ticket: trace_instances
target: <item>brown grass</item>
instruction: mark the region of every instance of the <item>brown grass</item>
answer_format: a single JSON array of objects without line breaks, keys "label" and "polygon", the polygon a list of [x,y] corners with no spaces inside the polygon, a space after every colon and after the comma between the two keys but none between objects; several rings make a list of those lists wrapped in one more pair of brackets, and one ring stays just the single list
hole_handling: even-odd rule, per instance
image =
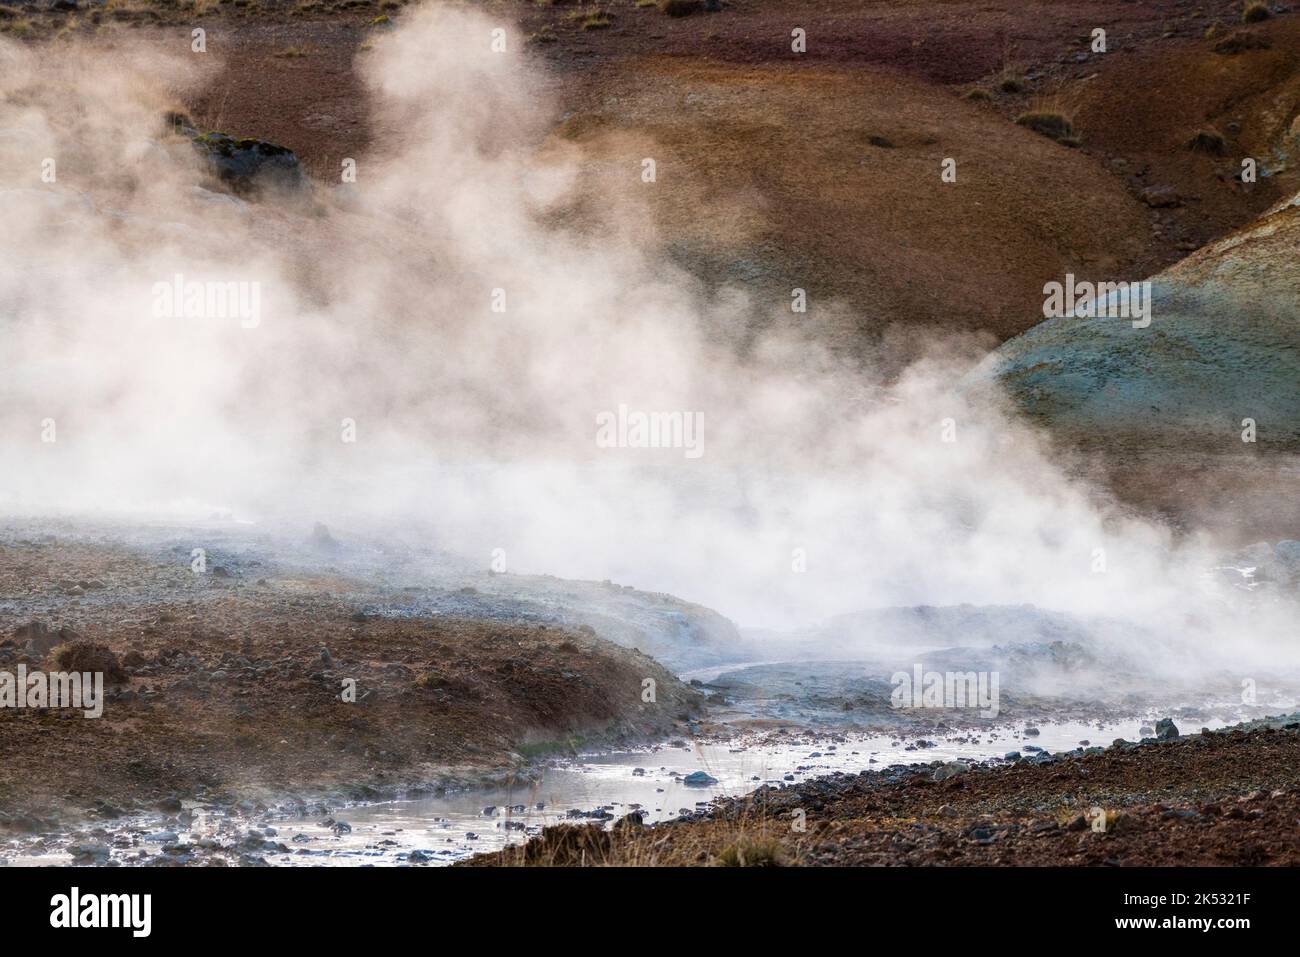
[{"label": "brown grass", "polygon": [[1017,117],[1016,123],[1059,142],[1070,144],[1077,143],[1071,121],[1061,113],[1053,110],[1042,109],[1026,112]]},{"label": "brown grass", "polygon": [[129,678],[115,653],[105,645],[85,640],[77,640],[57,646],[51,653],[51,658],[56,670],[66,672],[79,672],[102,673],[106,684],[112,685],[125,683]]},{"label": "brown grass", "polygon": [[1268,39],[1253,32],[1242,30],[1237,30],[1220,39],[1213,47],[1215,53],[1229,56],[1253,50],[1268,49],[1272,45]]},{"label": "brown grass", "polygon": [[738,867],[761,867],[784,866],[789,858],[786,849],[780,842],[770,837],[746,835],[724,848],[717,858],[716,863],[721,866]]},{"label": "brown grass", "polygon": [[750,867],[794,866],[801,862],[801,834],[792,831],[789,820],[773,818],[762,807],[753,806],[736,818],[703,822],[671,822],[648,828],[625,818],[608,830],[597,824],[561,824],[545,828],[540,835],[523,844],[511,846],[497,853],[480,855],[468,863],[474,866],[584,867],[703,866]]},{"label": "brown grass", "polygon": [[1271,12],[1267,4],[1259,0],[1255,0],[1247,4],[1243,11],[1242,20],[1243,23],[1256,23],[1271,18]]}]

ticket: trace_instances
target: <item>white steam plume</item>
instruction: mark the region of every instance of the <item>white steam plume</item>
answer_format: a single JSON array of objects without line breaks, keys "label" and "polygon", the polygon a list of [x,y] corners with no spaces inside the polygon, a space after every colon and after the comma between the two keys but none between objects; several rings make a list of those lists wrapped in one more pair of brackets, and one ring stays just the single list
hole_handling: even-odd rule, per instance
[{"label": "white steam plume", "polygon": [[[0,48],[3,244],[0,508],[13,513],[154,511],[219,504],[264,523],[326,521],[333,527],[385,529],[480,558],[504,547],[512,571],[613,579],[703,602],[745,624],[784,626],[857,609],[890,605],[1029,602],[1068,612],[1122,616],[1201,646],[1279,648],[1286,616],[1240,619],[1198,582],[1212,558],[1205,542],[1174,543],[1165,528],[1123,514],[1066,472],[1039,438],[986,400],[973,405],[950,388],[971,357],[936,341],[933,356],[888,379],[819,347],[785,299],[762,303],[738,290],[711,290],[669,262],[646,228],[646,185],[636,155],[618,172],[586,164],[578,146],[546,139],[555,116],[516,35],[505,55],[490,50],[491,23],[479,14],[433,6],[415,11],[361,63],[373,100],[376,151],[359,159],[357,189],[342,203],[319,185],[313,203],[233,204],[196,189],[204,170],[187,142],[161,139],[162,116],[177,89],[204,79],[189,64],[138,48],[130,57],[83,48],[44,57],[5,40]],[[154,285],[184,279],[260,283],[260,323],[154,316]],[[619,409],[701,413],[703,453],[596,446],[597,415]],[[754,328],[768,330],[741,356],[727,332]],[[57,183],[40,182],[41,160],[58,160]],[[356,420],[357,442],[341,441],[342,420]],[[55,420],[57,441],[41,442],[44,419]],[[505,290],[505,313],[492,312],[493,290]],[[942,441],[945,418],[955,420],[955,442]],[[807,572],[793,571],[797,548],[806,554]]]}]

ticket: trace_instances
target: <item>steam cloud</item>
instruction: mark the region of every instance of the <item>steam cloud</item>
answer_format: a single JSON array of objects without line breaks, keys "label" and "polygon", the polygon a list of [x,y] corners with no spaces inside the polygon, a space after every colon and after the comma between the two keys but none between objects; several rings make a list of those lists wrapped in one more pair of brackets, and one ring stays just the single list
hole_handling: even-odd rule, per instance
[{"label": "steam cloud", "polygon": [[[331,527],[416,538],[488,562],[492,548],[505,548],[511,571],[614,580],[702,602],[747,625],[784,626],[872,606],[1029,602],[1062,611],[1116,616],[1151,625],[1200,655],[1291,654],[1285,608],[1237,609],[1203,580],[1214,549],[1124,513],[1067,472],[1047,443],[989,400],[951,389],[974,357],[942,341],[895,377],[821,348],[787,301],[757,301],[740,289],[711,290],[670,262],[646,231],[645,192],[674,186],[640,182],[640,155],[612,173],[586,162],[578,146],[546,137],[556,115],[515,32],[504,55],[490,51],[491,22],[478,13],[427,6],[362,56],[379,146],[359,161],[354,191],[317,185],[313,202],[240,204],[199,188],[204,170],[190,145],[161,137],[161,119],[179,91],[211,75],[191,58],[70,48],[51,58],[4,40],[0,47],[3,243],[0,508],[12,514],[204,514],[214,506],[269,525],[328,521]],[[704,453],[596,446],[596,417],[623,404],[634,410],[701,412]],[[251,329],[231,319],[155,317],[152,289],[179,274],[187,280],[260,283],[261,322]],[[729,332],[765,329],[741,354]],[[57,159],[57,183],[39,181],[45,157]],[[340,440],[342,419],[356,420],[357,442]],[[54,419],[58,441],[41,442],[42,420]],[[807,572],[792,572],[794,549],[806,550]],[[954,419],[956,442],[941,441],[945,418]],[[1106,573],[1092,571],[1096,548],[1105,549]],[[490,310],[496,289],[505,291],[506,312]]]}]

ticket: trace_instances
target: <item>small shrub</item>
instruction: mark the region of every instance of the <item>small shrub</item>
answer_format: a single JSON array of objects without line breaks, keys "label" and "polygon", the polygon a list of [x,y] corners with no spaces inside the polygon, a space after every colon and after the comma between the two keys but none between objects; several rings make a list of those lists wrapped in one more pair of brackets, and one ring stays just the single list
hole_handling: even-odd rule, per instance
[{"label": "small shrub", "polygon": [[1197,132],[1187,144],[1188,148],[1193,151],[1218,156],[1224,155],[1226,151],[1226,145],[1224,137],[1217,131],[1210,129],[1205,129]]},{"label": "small shrub", "polygon": [[998,81],[998,88],[1001,92],[1009,94],[1016,94],[1024,91],[1025,87],[1023,80],[1019,77],[1012,74],[1006,74]]},{"label": "small shrub", "polygon": [[1271,45],[1268,39],[1252,32],[1241,30],[1236,30],[1219,40],[1213,48],[1216,53],[1229,56],[1252,50],[1263,49],[1268,49]]},{"label": "small shrub", "polygon": [[105,683],[110,685],[127,683],[129,677],[114,652],[105,645],[85,640],[76,640],[59,646],[51,651],[51,658],[56,670],[66,672],[103,672]]},{"label": "small shrub", "polygon": [[1271,12],[1267,4],[1259,0],[1255,0],[1247,4],[1243,12],[1242,19],[1242,23],[1256,23],[1271,18]]},{"label": "small shrub", "polygon": [[981,88],[975,88],[970,90],[965,94],[965,98],[972,101],[991,101],[992,95],[987,89]]},{"label": "small shrub", "polygon": [[1016,123],[1057,141],[1069,144],[1075,143],[1074,131],[1071,122],[1064,116],[1057,112],[1046,110],[1040,110],[1023,113],[1016,119]]},{"label": "small shrub", "polygon": [[611,26],[611,19],[608,14],[603,11],[599,11],[588,15],[581,21],[581,26],[583,30],[605,29]]},{"label": "small shrub", "polygon": [[521,852],[524,866],[575,866],[600,863],[608,858],[612,849],[612,835],[599,825],[594,823],[582,825],[561,824],[544,828],[541,835],[524,844]]}]

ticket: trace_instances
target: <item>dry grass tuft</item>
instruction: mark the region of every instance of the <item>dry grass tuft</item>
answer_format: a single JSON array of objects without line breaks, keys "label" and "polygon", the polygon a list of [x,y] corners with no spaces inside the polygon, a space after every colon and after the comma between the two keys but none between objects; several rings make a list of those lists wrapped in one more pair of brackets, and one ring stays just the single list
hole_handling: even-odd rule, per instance
[{"label": "dry grass tuft", "polygon": [[783,845],[773,838],[746,836],[727,846],[716,858],[716,862],[719,866],[738,867],[768,867],[785,866],[787,859],[787,853]]},{"label": "dry grass tuft", "polygon": [[1026,112],[1017,117],[1016,123],[1066,145],[1078,145],[1071,121],[1061,113],[1053,110],[1041,109]]},{"label": "dry grass tuft", "polygon": [[1226,141],[1222,134],[1212,129],[1204,129],[1197,132],[1187,144],[1189,150],[1216,156],[1224,156],[1226,151]]},{"label": "dry grass tuft", "polygon": [[1272,14],[1267,4],[1259,0],[1255,0],[1247,4],[1243,11],[1242,20],[1243,23],[1256,23],[1269,19]]}]

